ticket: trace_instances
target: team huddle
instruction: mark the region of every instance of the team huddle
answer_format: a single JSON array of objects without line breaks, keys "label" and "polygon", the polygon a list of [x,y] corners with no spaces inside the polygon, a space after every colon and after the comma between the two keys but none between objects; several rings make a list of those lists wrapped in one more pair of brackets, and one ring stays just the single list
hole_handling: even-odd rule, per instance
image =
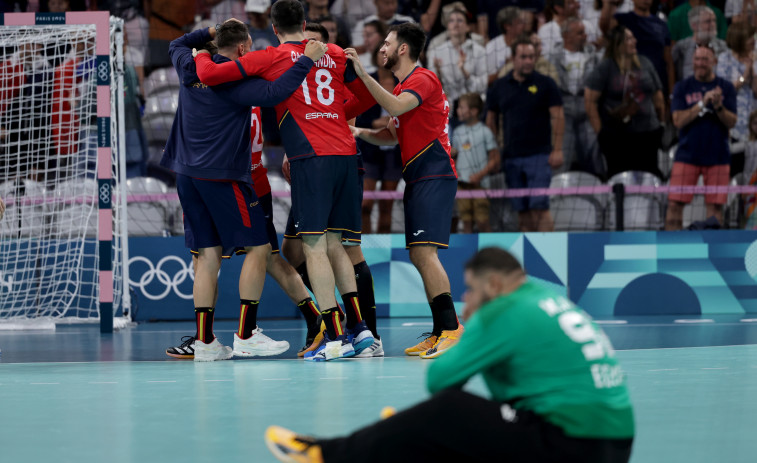
[{"label": "team huddle", "polygon": [[[306,340],[298,355],[311,362],[350,357],[383,357],[383,345],[376,327],[376,308],[371,273],[360,248],[362,185],[362,164],[354,137],[379,145],[400,144],[405,182],[406,243],[411,261],[420,272],[435,325],[418,344],[405,349],[405,354],[435,359],[457,342],[463,330],[454,308],[448,277],[438,258],[438,248],[447,248],[457,181],[447,130],[449,106],[437,76],[416,64],[425,43],[425,33],[415,24],[393,26],[383,46],[384,64],[400,82],[391,95],[365,71],[355,50],[325,44],[325,28],[305,24],[302,6],[294,0],[275,3],[271,16],[282,45],[254,52],[246,25],[235,19],[187,34],[171,43],[169,54],[182,82],[177,113],[161,164],[177,173],[177,187],[184,214],[185,240],[193,255],[195,271],[194,296],[197,332],[166,351],[169,356],[205,361],[281,354],[289,349],[288,342],[271,340],[257,325],[257,313],[266,272],[272,276],[303,313],[307,326]],[[283,170],[291,184],[292,206],[280,253],[273,221],[271,191],[261,159],[260,107],[274,107],[286,154]],[[212,332],[220,262],[234,253],[245,254],[239,282],[240,320],[233,347],[222,345]],[[357,129],[347,123],[378,103],[393,117],[386,128],[378,130]],[[335,295],[335,287],[341,296],[341,306]]]}]

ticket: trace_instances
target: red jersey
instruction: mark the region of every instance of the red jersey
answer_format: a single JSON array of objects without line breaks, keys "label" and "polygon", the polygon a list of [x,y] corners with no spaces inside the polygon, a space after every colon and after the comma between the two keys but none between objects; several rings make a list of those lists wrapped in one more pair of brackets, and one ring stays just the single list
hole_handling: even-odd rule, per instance
[{"label": "red jersey", "polygon": [[262,130],[262,120],[260,108],[253,106],[251,112],[251,130],[252,152],[251,168],[253,187],[257,196],[260,197],[271,193],[271,189],[269,181],[267,177],[267,170],[264,166],[262,160],[263,137]]},{"label": "red jersey", "polygon": [[[313,156],[342,155],[355,155],[357,151],[355,140],[348,128],[344,105],[345,99],[345,85],[363,86],[362,82],[358,79],[351,65],[347,66],[347,59],[342,48],[329,43],[327,53],[315,65],[297,91],[276,107],[278,123],[283,143],[290,161]],[[304,52],[307,41],[287,43],[246,54],[237,61],[219,64],[214,63],[207,54],[197,54],[196,61],[197,73],[204,84],[214,85],[255,75],[270,81],[276,79],[292,66]]]},{"label": "red jersey", "polygon": [[433,72],[421,67],[415,67],[407,77],[395,87],[393,92],[396,97],[405,91],[413,94],[420,102],[419,106],[393,119],[397,134],[403,165],[403,177],[407,183],[431,178],[444,177],[457,178],[456,171],[451,155],[451,149],[448,132],[449,105],[439,80]]}]

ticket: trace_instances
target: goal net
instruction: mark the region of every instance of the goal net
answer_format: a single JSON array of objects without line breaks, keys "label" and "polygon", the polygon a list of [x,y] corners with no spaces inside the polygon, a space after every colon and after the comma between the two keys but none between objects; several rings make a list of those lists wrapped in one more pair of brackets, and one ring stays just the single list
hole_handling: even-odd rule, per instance
[{"label": "goal net", "polygon": [[123,151],[123,20],[109,17],[107,12],[56,14],[5,14],[0,32],[0,195],[6,203],[6,212],[0,223],[0,329],[50,329],[56,323],[99,322],[104,332],[123,326],[128,318],[128,293],[124,293],[124,263],[127,259],[125,224],[122,216],[126,195],[119,194],[125,182]]}]

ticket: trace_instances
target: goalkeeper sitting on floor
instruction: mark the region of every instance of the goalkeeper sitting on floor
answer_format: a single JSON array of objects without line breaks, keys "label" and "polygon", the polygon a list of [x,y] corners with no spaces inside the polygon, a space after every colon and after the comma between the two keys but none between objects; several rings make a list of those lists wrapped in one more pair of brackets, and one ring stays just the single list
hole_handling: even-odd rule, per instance
[{"label": "goalkeeper sitting on floor", "polygon": [[[269,427],[265,437],[269,448],[280,461],[291,462],[377,462],[452,461],[461,462],[497,461],[625,463],[629,460],[634,433],[633,413],[625,380],[607,336],[586,313],[565,298],[527,279],[518,261],[499,247],[479,250],[465,267],[466,303],[463,316],[467,320],[466,331],[457,345],[428,367],[427,384],[432,396],[426,401],[345,437],[322,440],[300,435],[279,427]],[[491,396],[487,399],[461,390],[464,384],[478,373],[482,375]]]}]

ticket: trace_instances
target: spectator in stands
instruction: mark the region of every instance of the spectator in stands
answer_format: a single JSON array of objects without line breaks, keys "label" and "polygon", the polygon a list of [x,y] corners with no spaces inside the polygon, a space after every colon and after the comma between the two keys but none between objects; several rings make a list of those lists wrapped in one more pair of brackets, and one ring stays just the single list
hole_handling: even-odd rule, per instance
[{"label": "spectator in stands", "polygon": [[[452,156],[454,157],[458,176],[458,191],[490,188],[488,176],[499,172],[501,168],[500,156],[497,149],[497,145],[492,131],[480,121],[484,106],[482,98],[478,93],[466,93],[460,97],[457,108],[457,115],[461,123],[454,131],[452,139]],[[474,223],[480,233],[491,232],[490,215],[490,204],[487,198],[457,199],[457,207],[460,219],[463,221],[463,233],[474,233]]]},{"label": "spectator in stands", "polygon": [[[365,172],[363,179],[364,191],[376,191],[380,181],[380,191],[395,191],[402,176],[402,163],[400,150],[398,145],[386,146],[376,146],[357,137],[357,144],[362,155]],[[376,229],[372,227],[371,217],[375,201],[371,199],[364,198],[362,204],[362,234],[375,232],[387,234],[391,233],[393,200],[378,200],[378,219]],[[372,107],[357,118],[355,126],[373,129],[386,128],[391,118],[388,112],[377,104]],[[387,91],[392,92],[396,85],[396,81],[391,71],[379,66],[374,66],[375,72],[371,74]],[[378,48],[371,61],[376,64],[378,57]]]},{"label": "spectator in stands", "polygon": [[417,0],[419,13],[416,17],[408,11],[407,5],[412,2],[405,0],[405,8],[400,7],[403,13],[413,17],[417,20],[423,29],[427,32],[429,37],[435,37],[446,32],[446,17],[452,9],[462,9],[467,11],[467,18],[469,23],[472,23],[470,27],[472,38],[477,41],[480,39],[480,44],[484,46],[484,38],[479,32],[476,20],[478,3],[477,0]]},{"label": "spectator in stands", "polygon": [[[742,145],[748,138],[748,118],[753,109],[757,109],[757,102],[754,97],[757,93],[757,80],[755,76],[755,64],[751,58],[755,48],[754,29],[751,25],[740,23],[731,25],[728,31],[726,42],[729,49],[718,56],[717,61],[716,74],[732,83],[736,90],[738,120],[730,133],[732,140]],[[731,174],[735,175],[743,170],[743,148],[731,153]]]},{"label": "spectator in stands", "polygon": [[333,22],[336,27],[336,31],[329,29],[329,35],[332,42],[343,48],[347,48],[351,45],[350,30],[346,22],[338,16],[332,16],[329,11],[329,0],[305,0],[306,6],[306,21],[311,22],[318,22],[328,29],[331,28],[323,23],[328,22]]},{"label": "spectator in stands", "polygon": [[604,3],[600,21],[600,28],[605,35],[610,35],[610,31],[617,25],[621,25],[630,30],[633,36],[638,43],[638,51],[639,55],[646,57],[652,64],[662,85],[663,95],[669,95],[675,83],[675,74],[672,59],[670,33],[664,21],[652,14],[650,8],[654,0],[633,0],[634,10],[626,13],[616,13],[619,0],[609,0]]},{"label": "spectator in stands", "polygon": [[485,46],[484,38],[475,31],[476,24],[471,22],[472,15],[469,10],[462,1],[456,1],[446,4],[442,9],[440,23],[445,27],[441,32],[431,37],[434,37],[428,41],[426,48],[428,49],[436,47],[448,40],[448,35],[446,29],[447,21],[451,12],[456,9],[467,11],[466,16],[467,16],[469,32],[468,37],[481,46]]},{"label": "spectator in stands", "polygon": [[[578,0],[549,0],[547,4],[548,11],[552,14],[552,20],[546,23],[539,28],[538,34],[542,43],[542,51],[543,55],[548,56],[561,49],[563,40],[562,27],[567,19],[579,17],[579,5]],[[594,24],[587,20],[582,20],[588,41],[592,43],[596,42],[599,36],[599,31]]]},{"label": "spectator in stands", "polygon": [[374,0],[376,8],[376,14],[367,17],[355,25],[352,32],[352,45],[360,55],[367,51],[363,41],[363,37],[362,32],[365,24],[372,21],[377,20],[383,22],[385,26],[389,26],[409,22],[414,22],[413,17],[397,14],[398,0]]},{"label": "spectator in stands", "polygon": [[[540,73],[549,77],[556,81],[559,79],[557,71],[555,67],[542,53],[541,40],[539,36],[536,32],[531,32],[528,36],[524,36],[533,44],[536,54],[536,59],[535,70]],[[502,78],[513,69],[513,63],[509,62],[504,65],[498,74],[498,78]]]},{"label": "spectator in stands", "polygon": [[749,140],[746,146],[744,171],[746,184],[754,184],[755,182],[751,181],[757,171],[757,109],[749,115]]},{"label": "spectator in stands", "polygon": [[728,21],[734,23],[746,23],[754,25],[755,13],[755,4],[754,0],[725,0],[724,14]]},{"label": "spectator in stands", "polygon": [[365,23],[363,31],[364,46],[367,51],[363,54],[360,55],[360,59],[366,71],[372,75],[376,72],[377,68],[376,57],[376,52],[383,44],[384,39],[387,34],[387,28],[381,21],[376,20]]},{"label": "spectator in stands", "polygon": [[210,8],[210,11],[207,16],[211,23],[216,24],[222,23],[229,18],[234,18],[243,19],[245,15],[245,0],[206,0],[202,2],[206,8]]},{"label": "spectator in stands", "polygon": [[[494,19],[498,19],[498,13],[502,8],[514,6],[528,13],[525,23],[529,26],[532,26],[533,14],[537,14],[545,9],[545,0],[478,0],[478,13],[479,33],[485,36],[487,41],[497,36],[500,31],[500,24]],[[524,32],[532,32],[530,27]]]},{"label": "spectator in stands", "polygon": [[[535,71],[536,51],[530,40],[523,38],[516,40],[512,48],[513,70],[491,86],[487,95],[487,124],[494,133],[498,131],[497,116],[501,113],[503,121],[501,129],[505,143],[503,151],[505,176],[508,188],[545,188],[550,185],[552,170],[560,167],[563,162],[562,146],[564,125],[562,101],[559,89],[552,79]],[[513,208],[518,211],[520,231],[552,231],[553,223],[549,210],[549,198],[545,196],[531,196],[512,199]]]},{"label": "spectator in stands", "polygon": [[688,16],[693,35],[675,43],[672,50],[672,54],[674,65],[676,72],[676,80],[680,81],[693,75],[693,58],[695,49],[699,46],[708,45],[712,47],[716,52],[716,56],[727,50],[727,46],[725,41],[716,37],[717,33],[717,26],[715,14],[708,6],[698,6],[689,10]]},{"label": "spectator in stands", "polygon": [[486,45],[488,85],[496,80],[499,72],[502,68],[511,58],[511,49],[512,45],[523,33],[525,24],[522,18],[521,11],[518,7],[511,6],[501,9],[496,16],[496,23],[499,27],[502,33],[490,40]]},{"label": "spectator in stands", "polygon": [[279,40],[274,32],[269,18],[271,5],[270,0],[247,0],[245,6],[245,10],[248,21],[248,25],[253,44],[254,50],[261,50],[271,46],[279,46]]},{"label": "spectator in stands", "polygon": [[330,13],[335,16],[339,17],[346,22],[351,31],[354,29],[357,23],[368,17],[376,14],[376,6],[374,0],[335,0],[330,8]]},{"label": "spectator in stands", "polygon": [[191,26],[194,22],[197,11],[197,2],[181,0],[144,0],[144,8],[145,16],[149,22],[149,43],[148,66],[152,69],[172,66],[168,52],[168,48],[171,41],[183,35],[186,27]]},{"label": "spectator in stands", "polygon": [[459,9],[454,9],[450,14],[446,24],[448,39],[436,48],[429,49],[427,53],[429,68],[435,72],[441,82],[450,104],[454,107],[458,98],[465,93],[472,92],[483,94],[487,89],[486,54],[484,47],[472,41],[468,36],[468,27],[466,11]]},{"label": "spectator in stands", "polygon": [[587,79],[584,93],[587,117],[598,137],[599,147],[606,160],[608,177],[624,171],[632,170],[645,171],[661,176],[657,164],[657,152],[660,145],[662,133],[661,122],[664,118],[664,100],[661,82],[650,61],[645,57],[637,54],[635,37],[631,31],[623,26],[616,26],[610,33],[604,59],[600,61]]},{"label": "spectator in stands", "polygon": [[[713,49],[707,46],[701,46],[696,49],[694,57],[694,75],[678,83],[675,88],[672,105],[674,125],[680,130],[680,140],[671,174],[670,186],[696,185],[700,174],[706,186],[725,186],[729,184],[730,157],[728,132],[736,123],[736,92],[734,86],[726,79],[715,75],[716,56]],[[678,230],[682,228],[682,214],[684,205],[691,202],[694,194],[670,192],[665,225],[665,230]],[[724,205],[728,195],[724,193],[710,193],[705,195],[707,217],[714,216],[722,224]]]},{"label": "spectator in stands", "polygon": [[[599,22],[604,3],[603,0],[580,0],[580,16],[582,19],[590,21],[596,28],[599,32]],[[622,0],[616,11],[618,13],[625,13],[633,10],[633,4],[632,0]],[[617,2],[619,0],[613,0]]]},{"label": "spectator in stands", "polygon": [[597,146],[597,137],[587,117],[584,100],[584,82],[598,64],[600,57],[593,45],[588,43],[585,31],[585,22],[574,16],[565,20],[562,25],[562,44],[548,59],[556,67],[558,75],[557,83],[562,93],[564,107],[565,129],[563,148],[564,162],[561,170],[578,170],[592,173],[599,176],[604,175],[604,168]]},{"label": "spectator in stands", "polygon": [[728,25],[721,9],[713,6],[708,0],[688,0],[673,9],[668,18],[668,24],[671,40],[675,42],[692,36],[693,30],[689,17],[689,13],[693,8],[706,6],[713,12],[716,18],[717,33],[717,37],[721,39],[725,39]]}]

